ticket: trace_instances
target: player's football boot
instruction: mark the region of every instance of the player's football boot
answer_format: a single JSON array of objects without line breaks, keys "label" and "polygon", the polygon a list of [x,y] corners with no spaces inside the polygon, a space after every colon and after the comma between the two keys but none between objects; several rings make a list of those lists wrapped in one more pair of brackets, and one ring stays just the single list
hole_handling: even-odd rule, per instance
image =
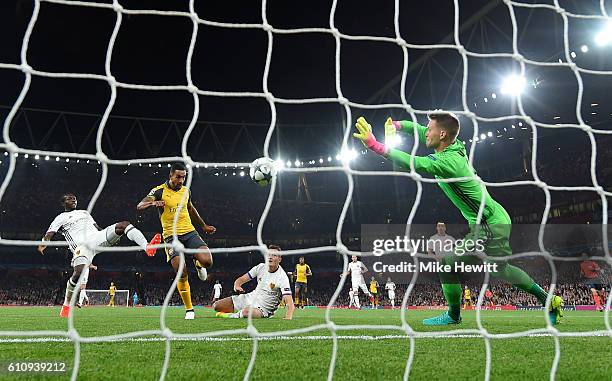
[{"label": "player's football boot", "polygon": [[157,233],[151,240],[147,246],[145,251],[147,255],[151,257],[155,255],[157,250],[157,249],[150,246],[155,245],[156,245],[160,244],[162,239],[160,233]]},{"label": "player's football boot", "polygon": [[552,325],[560,324],[561,320],[561,317],[563,317],[562,307],[564,303],[563,299],[560,296],[556,295],[552,297],[552,298],[549,310],[549,317]]},{"label": "player's football boot", "polygon": [[63,305],[60,312],[60,317],[68,318],[69,316],[70,311],[70,307],[65,305]]},{"label": "player's football boot", "polygon": [[229,318],[231,314],[231,313],[222,312],[218,312],[214,315],[217,317],[222,318]]},{"label": "player's football boot", "polygon": [[79,308],[82,308],[82,304],[78,303],[75,305]]},{"label": "player's football boot", "polygon": [[423,320],[422,322],[424,325],[431,326],[440,326],[444,325],[459,324],[462,320],[460,316],[458,320],[453,319],[448,313],[449,312],[445,312],[441,314],[441,315]]},{"label": "player's football boot", "polygon": [[194,264],[199,278],[200,280],[205,281],[207,280],[207,271],[205,267],[203,267],[199,261],[195,259],[193,259]]},{"label": "player's football boot", "polygon": [[187,310],[185,314],[185,320],[194,320],[195,318],[195,313],[193,309],[189,310]]}]

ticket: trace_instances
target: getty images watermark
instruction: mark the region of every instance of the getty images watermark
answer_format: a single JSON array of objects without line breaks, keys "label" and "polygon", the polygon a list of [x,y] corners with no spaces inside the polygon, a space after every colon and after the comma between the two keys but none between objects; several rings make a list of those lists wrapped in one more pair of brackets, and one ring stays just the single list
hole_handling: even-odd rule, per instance
[{"label": "getty images watermark", "polygon": [[[418,273],[417,282],[438,282],[438,273],[482,274],[486,273],[497,272],[499,264],[495,262],[482,261],[475,257],[485,252],[485,243],[483,239],[475,239],[458,231],[436,232],[436,225],[411,225],[410,237],[406,235],[406,225],[387,225],[362,225],[361,248],[363,252],[372,252],[372,256],[362,256],[361,261],[374,273],[390,277],[396,282],[407,283],[411,281],[414,273]],[[443,261],[442,258],[453,256],[452,260]],[[413,258],[417,254],[423,254],[417,259]]]}]

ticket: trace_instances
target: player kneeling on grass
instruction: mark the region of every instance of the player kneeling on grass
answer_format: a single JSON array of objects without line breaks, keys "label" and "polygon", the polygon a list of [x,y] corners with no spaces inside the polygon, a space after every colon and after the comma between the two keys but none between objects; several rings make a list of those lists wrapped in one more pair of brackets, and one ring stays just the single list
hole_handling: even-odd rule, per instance
[{"label": "player kneeling on grass", "polygon": [[[234,291],[242,293],[216,301],[213,305],[217,317],[234,318],[248,318],[250,312],[253,318],[268,318],[273,316],[282,300],[287,307],[284,319],[291,320],[295,308],[288,277],[280,264],[281,260],[280,247],[270,244],[267,263],[261,263],[255,266],[245,274],[234,281]],[[254,291],[245,294],[242,285],[253,279],[257,279],[257,286]]]}]

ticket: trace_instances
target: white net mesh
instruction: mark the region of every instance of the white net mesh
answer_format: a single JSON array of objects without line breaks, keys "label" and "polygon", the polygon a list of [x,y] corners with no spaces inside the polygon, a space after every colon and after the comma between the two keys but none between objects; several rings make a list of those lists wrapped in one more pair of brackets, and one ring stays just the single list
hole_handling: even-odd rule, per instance
[{"label": "white net mesh", "polygon": [[[329,17],[329,28],[278,29],[267,22],[267,0],[262,0],[261,23],[247,24],[216,22],[201,18],[194,10],[194,0],[190,1],[189,12],[126,9],[116,0],[109,4],[80,1],[52,0],[35,0],[33,12],[23,39],[20,64],[0,63],[0,69],[22,71],[25,77],[23,87],[4,123],[1,148],[9,152],[9,168],[0,188],[0,201],[14,175],[16,160],[13,154],[50,155],[67,158],[100,160],[102,170],[99,185],[88,206],[90,212],[106,184],[109,165],[123,165],[137,163],[166,163],[170,161],[182,161],[188,165],[188,187],[191,183],[193,165],[215,164],[219,168],[249,165],[246,163],[195,163],[187,151],[187,143],[200,115],[200,96],[231,97],[252,97],[265,99],[270,106],[271,119],[263,150],[265,156],[269,157],[269,145],[277,124],[276,104],[334,103],[343,106],[346,120],[342,148],[347,149],[354,118],[350,107],[365,109],[398,109],[410,114],[413,121],[429,111],[414,109],[407,101],[405,94],[410,49],[452,49],[461,55],[463,63],[462,109],[449,111],[470,119],[474,126],[473,139],[479,136],[478,123],[520,120],[529,125],[533,136],[531,165],[534,181],[490,183],[476,177],[481,184],[488,186],[535,185],[546,194],[546,203],[539,234],[540,253],[526,253],[511,255],[507,260],[536,254],[545,256],[550,266],[552,283],[547,302],[549,306],[557,275],[552,256],[544,248],[543,235],[551,205],[550,191],[594,191],[600,196],[602,208],[603,242],[606,263],[612,265],[607,236],[608,208],[607,199],[612,193],[605,191],[598,182],[595,169],[597,149],[595,134],[612,134],[610,130],[595,129],[585,123],[581,114],[583,87],[582,74],[610,76],[612,71],[599,71],[582,68],[575,63],[570,53],[568,33],[568,20],[574,18],[612,20],[606,12],[605,1],[600,0],[601,15],[574,14],[563,9],[556,0],[551,4],[533,4],[505,1],[512,24],[512,53],[478,53],[466,50],[459,38],[459,0],[454,0],[454,43],[418,45],[409,43],[401,37],[399,25],[400,1],[395,0],[394,24],[395,38],[344,34],[334,26],[338,0],[333,1]],[[68,338],[74,342],[75,349],[71,380],[75,380],[79,374],[80,344],[111,341],[158,335],[167,343],[160,381],[165,378],[170,360],[171,340],[204,339],[228,335],[249,334],[253,342],[252,354],[243,379],[250,379],[257,357],[259,340],[310,332],[320,329],[329,329],[333,341],[332,352],[328,370],[328,379],[333,379],[338,352],[338,330],[396,330],[411,341],[403,379],[409,379],[415,353],[416,339],[438,337],[451,338],[477,335],[483,338],[486,351],[485,380],[489,380],[491,373],[491,340],[523,337],[531,335],[553,336],[555,344],[555,356],[550,371],[550,380],[554,379],[561,354],[559,340],[563,336],[579,336],[612,335],[609,315],[612,293],[608,295],[604,317],[606,331],[561,332],[552,325],[545,311],[546,324],[544,328],[504,334],[489,333],[482,324],[480,310],[476,309],[477,329],[459,329],[441,332],[415,332],[406,319],[406,305],[415,284],[410,285],[402,300],[401,325],[336,325],[332,319],[330,307],[326,310],[325,323],[304,328],[275,332],[258,332],[250,317],[246,328],[193,334],[179,334],[170,330],[165,323],[166,310],[184,265],[184,259],[161,308],[159,330],[133,332],[110,336],[82,337],[75,328],[72,315],[68,321],[68,331],[0,331],[1,336],[53,337]],[[12,122],[29,90],[33,76],[60,78],[92,79],[106,82],[112,93],[97,130],[95,155],[25,149],[16,145],[10,138]],[[524,111],[520,94],[517,100],[519,114],[491,118],[481,117],[471,110],[467,99],[468,57],[512,59],[520,65],[520,74],[525,75],[525,65],[567,67],[574,73],[578,88],[576,107],[577,124],[550,124],[535,120]],[[114,105],[118,88],[148,91],[186,91],[193,96],[193,117],[182,142],[181,156],[130,160],[118,160],[107,157],[102,148],[103,132]],[[105,75],[40,71],[28,65],[28,45],[43,2],[78,7],[98,8],[102,12],[115,12],[116,22],[106,50]],[[125,15],[152,15],[187,18],[192,21],[192,35],[185,64],[187,85],[170,85],[158,86],[117,81],[111,70],[114,46]],[[258,29],[266,32],[268,43],[262,82],[264,92],[234,92],[212,91],[198,88],[192,80],[191,63],[200,24],[222,28]],[[267,89],[275,35],[321,33],[333,36],[335,43],[335,87],[337,96],[329,98],[290,99],[276,97]],[[343,96],[340,66],[342,40],[367,41],[398,45],[403,51],[403,67],[401,81],[401,104],[362,104],[351,101]],[[592,186],[571,187],[551,186],[540,180],[536,166],[537,146],[537,128],[569,128],[585,131],[591,143],[590,171]],[[525,58],[518,49],[518,29],[515,14],[516,7],[546,9],[559,14],[563,18],[565,62],[540,62]],[[349,254],[369,255],[349,250],[341,238],[342,227],[353,195],[353,176],[406,176],[417,183],[417,195],[407,222],[409,229],[421,200],[423,182],[453,182],[461,179],[440,180],[423,178],[413,170],[409,172],[353,170],[347,160],[342,166],[291,168],[285,171],[299,172],[333,171],[345,173],[348,183],[348,189],[336,231],[336,245],[284,251],[284,255],[337,251],[342,255],[346,270]],[[257,228],[257,245],[221,249],[232,253],[257,250],[265,255],[267,251],[262,235],[264,225],[274,197],[276,186],[275,180],[270,187],[268,199]],[[0,245],[38,246],[39,241],[8,240],[2,239]],[[328,305],[335,305],[346,280],[344,275]],[[182,253],[196,251],[184,248],[177,239],[175,230],[173,248]],[[130,251],[128,247],[103,248],[99,251]],[[478,298],[477,307],[482,305],[486,287],[482,287]],[[475,144],[470,149],[469,161],[473,163]],[[482,199],[477,221],[482,217],[484,203]],[[49,242],[50,246],[66,246],[61,242]],[[411,152],[416,153],[418,137]],[[212,248],[213,254],[222,250]],[[78,294],[74,293],[73,304]]]}]

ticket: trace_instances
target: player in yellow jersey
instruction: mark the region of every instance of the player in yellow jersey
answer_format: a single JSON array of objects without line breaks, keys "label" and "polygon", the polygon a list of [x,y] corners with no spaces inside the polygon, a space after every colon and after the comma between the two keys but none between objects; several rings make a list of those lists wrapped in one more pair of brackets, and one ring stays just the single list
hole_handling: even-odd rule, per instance
[{"label": "player in yellow jersey", "polygon": [[304,308],[307,297],[307,287],[308,277],[312,275],[309,265],[305,264],[305,258],[300,256],[298,265],[297,263],[293,274],[295,281],[295,305],[299,307]]},{"label": "player in yellow jersey", "polygon": [[464,291],[464,309],[467,309],[468,306],[473,307],[473,303],[471,297],[471,292],[467,285],[466,284]]},{"label": "player in yellow jersey", "polygon": [[377,290],[378,292],[379,285],[374,276],[371,277],[370,288],[370,292],[372,295],[371,301],[372,303],[372,308],[378,308],[378,304],[379,300],[378,299],[378,295]]},{"label": "player in yellow jersey", "polygon": [[115,307],[115,305],[114,300],[116,291],[116,287],[112,281],[111,283],[108,291],[109,297],[110,297],[108,306],[111,307]]},{"label": "player in yellow jersey", "polygon": [[[217,230],[214,226],[206,224],[199,214],[192,202],[190,190],[183,186],[187,175],[186,167],[181,163],[176,163],[171,166],[168,180],[162,184],[153,188],[146,197],[142,199],[136,208],[140,211],[153,206],[158,210],[163,230],[163,238],[166,243],[171,243],[173,239],[174,220],[177,213],[176,232],[179,241],[188,249],[198,249],[196,253],[185,253],[185,257],[191,257],[194,263],[200,279],[204,281],[208,276],[206,268],[211,267],[213,262],[212,255],[206,243],[200,236],[193,225],[192,220],[207,234],[213,234]],[[195,315],[191,298],[186,265],[177,285],[178,290],[186,309],[185,320],[194,319]],[[171,248],[166,249],[167,260],[172,266],[175,272],[179,271],[180,255]]]}]

